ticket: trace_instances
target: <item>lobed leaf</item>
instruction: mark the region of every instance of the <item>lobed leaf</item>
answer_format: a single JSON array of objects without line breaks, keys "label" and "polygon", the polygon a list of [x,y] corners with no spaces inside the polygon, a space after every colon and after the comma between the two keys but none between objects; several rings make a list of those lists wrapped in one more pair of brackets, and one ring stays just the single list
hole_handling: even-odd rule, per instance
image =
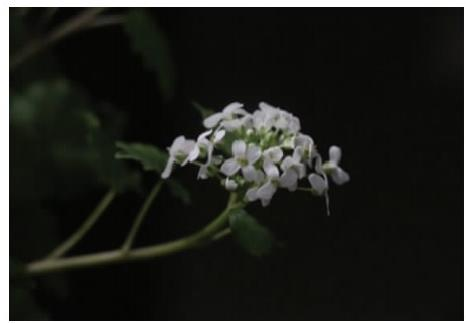
[{"label": "lobed leaf", "polygon": [[230,214],[229,221],[233,236],[242,248],[246,250],[249,253],[255,256],[262,256],[268,254],[274,246],[275,242],[273,234],[266,228],[259,223],[255,218],[250,215],[243,209],[234,209]]},{"label": "lobed leaf", "polygon": [[119,141],[115,143],[119,151],[114,155],[118,159],[128,159],[135,160],[141,163],[145,171],[155,171],[160,174],[162,173],[165,166],[168,158],[168,154],[155,146],[147,144],[139,143],[128,143]]},{"label": "lobed leaf", "polygon": [[144,9],[132,9],[127,15],[124,24],[124,29],[130,40],[134,51],[140,54],[145,65],[156,73],[161,92],[165,100],[170,100],[174,93],[175,75],[175,68],[167,41],[164,34],[155,21]]}]

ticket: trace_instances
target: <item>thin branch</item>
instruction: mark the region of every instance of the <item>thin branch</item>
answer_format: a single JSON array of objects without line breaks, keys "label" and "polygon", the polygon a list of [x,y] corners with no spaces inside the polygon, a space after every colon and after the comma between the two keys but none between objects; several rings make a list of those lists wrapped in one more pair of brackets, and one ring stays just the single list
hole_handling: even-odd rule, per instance
[{"label": "thin branch", "polygon": [[227,225],[228,221],[229,213],[232,209],[244,206],[244,204],[236,201],[236,196],[233,192],[225,209],[221,214],[201,230],[189,236],[172,241],[147,247],[137,248],[124,253],[120,249],[86,255],[55,259],[47,259],[34,262],[27,265],[26,270],[26,274],[33,275],[37,275],[55,272],[60,272],[74,269],[92,267],[156,258],[169,255],[202,246],[211,241],[213,237]]},{"label": "thin branch", "polygon": [[106,16],[101,16],[96,18],[93,22],[86,26],[84,27],[88,28],[107,27],[107,26],[120,25],[124,23],[125,16],[123,15],[104,15]]},{"label": "thin branch", "polygon": [[94,225],[114,198],[116,194],[114,190],[109,190],[104,196],[96,207],[89,216],[77,230],[65,241],[48,255],[46,259],[52,259],[59,258],[67,252],[76,244],[80,241],[83,237]]},{"label": "thin branch", "polygon": [[91,8],[85,10],[62,24],[43,38],[36,39],[25,45],[19,53],[13,56],[10,60],[10,71],[17,67],[25,61],[31,56],[40,52],[49,46],[68,35],[77,31],[88,25],[90,23],[102,12],[107,8]]},{"label": "thin branch", "polygon": [[141,208],[136,217],[134,222],[124,243],[122,247],[122,252],[127,252],[131,247],[135,237],[148,211],[151,205],[158,194],[160,190],[164,183],[164,180],[159,180],[154,186],[150,193],[144,202]]},{"label": "thin branch", "polygon": [[231,229],[228,227],[219,232],[215,235],[213,236],[212,240],[215,241],[220,240],[227,236],[231,234]]},{"label": "thin branch", "polygon": [[44,8],[44,12],[40,19],[38,23],[39,26],[42,27],[46,26],[52,18],[57,12],[60,8],[56,7],[47,7],[49,8]]}]

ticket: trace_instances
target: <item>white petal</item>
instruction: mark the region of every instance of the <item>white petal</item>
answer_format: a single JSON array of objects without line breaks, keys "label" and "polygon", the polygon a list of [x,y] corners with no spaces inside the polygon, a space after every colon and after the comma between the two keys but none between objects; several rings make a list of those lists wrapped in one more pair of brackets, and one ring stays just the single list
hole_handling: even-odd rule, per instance
[{"label": "white petal", "polygon": [[240,167],[240,166],[236,160],[235,158],[230,158],[226,160],[225,161],[222,165],[220,171],[227,176],[231,176],[235,174],[239,171]]},{"label": "white petal", "polygon": [[320,174],[324,174],[322,167],[322,160],[321,156],[317,153],[316,152],[315,162],[315,166],[314,168],[316,172]]},{"label": "white petal", "polygon": [[225,182],[225,186],[228,191],[235,191],[237,189],[238,185],[235,181],[228,178],[226,178]]},{"label": "white petal", "polygon": [[251,182],[255,182],[257,178],[257,171],[254,166],[248,165],[250,166],[247,166],[242,168],[242,173],[246,181]]},{"label": "white petal", "polygon": [[186,156],[190,154],[193,149],[197,146],[197,143],[193,140],[185,140],[181,146],[177,154],[186,155]]},{"label": "white petal", "polygon": [[234,102],[229,104],[223,109],[223,113],[227,114],[231,114],[236,112],[245,105],[241,104],[243,103],[236,102]]},{"label": "white petal", "polygon": [[191,151],[188,156],[187,160],[191,161],[191,162],[195,160],[199,157],[200,151],[199,147],[200,146],[196,145],[195,146]]},{"label": "white petal", "polygon": [[251,143],[248,147],[247,152],[247,159],[249,164],[254,164],[261,156],[261,150],[259,146],[252,144]]},{"label": "white petal", "polygon": [[292,158],[297,162],[300,162],[302,158],[303,154],[304,155],[303,151],[303,147],[299,146],[298,147],[297,146],[293,152]]},{"label": "white petal", "polygon": [[349,181],[350,179],[350,178],[349,174],[339,167],[338,167],[333,171],[332,171],[330,175],[332,179],[337,185],[341,185]]},{"label": "white petal", "polygon": [[170,176],[171,173],[175,162],[175,158],[171,156],[170,156],[168,160],[165,168],[162,174],[161,173],[161,178],[166,179]]},{"label": "white petal", "polygon": [[294,161],[292,157],[288,156],[284,158],[280,166],[280,168],[284,171],[285,171],[290,168],[294,165]]},{"label": "white petal", "polygon": [[245,157],[246,153],[246,143],[242,140],[235,140],[232,145],[232,155],[240,158]]},{"label": "white petal", "polygon": [[253,187],[253,188],[248,189],[245,195],[247,200],[250,201],[254,201],[258,199],[257,192],[258,188],[257,187]]},{"label": "white petal", "polygon": [[262,200],[262,199],[269,200],[272,198],[275,193],[277,189],[275,185],[269,181],[258,189],[257,194],[258,197]]},{"label": "white petal", "polygon": [[279,171],[275,164],[269,159],[267,158],[264,159],[263,168],[265,173],[268,178],[274,179],[279,177]]},{"label": "white petal", "polygon": [[322,177],[318,175],[313,173],[314,174],[309,175],[308,179],[312,187],[319,195],[323,194],[326,190],[327,189],[327,185],[326,181]]},{"label": "white petal", "polygon": [[269,205],[271,201],[271,199],[261,199],[261,203],[263,207],[265,207]]},{"label": "white petal", "polygon": [[293,116],[290,121],[288,125],[288,129],[290,132],[295,133],[299,132],[300,128],[300,120],[296,117]]},{"label": "white petal", "polygon": [[289,188],[291,190],[295,189],[297,185],[298,179],[298,175],[295,170],[290,168],[281,175],[279,182],[281,187]]},{"label": "white petal", "polygon": [[307,147],[313,144],[313,140],[310,136],[302,134],[299,134],[295,139],[295,145],[308,148]]},{"label": "white petal", "polygon": [[283,151],[280,147],[276,146],[277,147],[271,147],[264,151],[264,156],[266,156],[271,159],[274,163],[277,163],[282,159],[283,155]]},{"label": "white petal", "polygon": [[222,121],[221,125],[228,131],[233,131],[242,127],[244,123],[244,119],[240,118],[242,119],[238,119],[226,120]]},{"label": "white petal", "polygon": [[222,129],[222,130],[217,131],[214,135],[214,143],[217,143],[221,141],[225,135],[226,131]]},{"label": "white petal", "polygon": [[340,161],[341,157],[341,149],[337,146],[331,146],[329,149],[329,157],[330,161],[334,162],[337,166]]},{"label": "white petal", "polygon": [[263,173],[261,170],[256,170],[256,176],[255,183],[258,184],[263,183],[265,179],[266,175],[265,177],[264,171]]},{"label": "white petal", "polygon": [[211,134],[213,130],[211,129],[208,130],[204,132],[199,135],[197,141],[199,142],[204,141],[205,138]]},{"label": "white petal", "polygon": [[174,141],[169,149],[169,151],[170,155],[175,156],[177,152],[181,149],[182,149],[183,145],[184,144],[186,139],[185,138],[184,136],[178,136]]},{"label": "white petal", "polygon": [[305,177],[306,173],[306,166],[304,164],[300,164],[295,167],[295,170],[297,170],[299,180],[300,179],[301,179]]},{"label": "white petal", "polygon": [[200,167],[198,173],[198,179],[207,179],[208,177],[208,166],[206,165],[204,165]]},{"label": "white petal", "polygon": [[269,113],[274,112],[272,113],[278,112],[278,109],[275,107],[265,102],[260,102],[259,104],[259,108],[264,111]]},{"label": "white petal", "polygon": [[203,123],[204,127],[208,128],[212,128],[216,126],[223,118],[224,117],[223,113],[215,113],[213,114],[205,119],[204,119]]}]

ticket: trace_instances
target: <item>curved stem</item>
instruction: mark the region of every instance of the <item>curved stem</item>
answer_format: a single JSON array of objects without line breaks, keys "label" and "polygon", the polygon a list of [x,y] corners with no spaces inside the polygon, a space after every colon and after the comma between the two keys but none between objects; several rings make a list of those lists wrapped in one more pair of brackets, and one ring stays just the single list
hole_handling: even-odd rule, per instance
[{"label": "curved stem", "polygon": [[82,238],[94,225],[115,197],[116,193],[112,188],[104,196],[96,207],[89,216],[79,228],[66,240],[54,250],[47,256],[48,259],[52,259],[57,258],[63,255],[72,248],[75,244],[79,242]]},{"label": "curved stem", "polygon": [[152,203],[158,194],[164,183],[164,180],[159,180],[154,186],[150,193],[144,202],[140,210],[137,215],[135,220],[125,241],[122,247],[122,251],[128,251],[131,247],[135,237]]},{"label": "curved stem", "polygon": [[68,35],[81,29],[94,21],[94,20],[99,14],[105,10],[105,8],[89,8],[62,24],[43,38],[34,40],[24,46],[21,51],[10,59],[10,71],[12,70],[21,64],[31,56],[40,52],[48,46],[54,43]]},{"label": "curved stem", "polygon": [[212,238],[227,225],[229,214],[232,209],[242,207],[243,203],[236,201],[236,194],[232,193],[226,207],[220,215],[202,229],[195,233],[180,239],[152,246],[139,248],[131,250],[125,253],[120,250],[116,250],[66,258],[56,259],[49,259],[33,262],[27,265],[26,270],[26,274],[35,275],[81,268],[100,266],[112,264],[130,262],[140,260],[156,258],[177,253],[204,245],[208,242],[213,241]]}]

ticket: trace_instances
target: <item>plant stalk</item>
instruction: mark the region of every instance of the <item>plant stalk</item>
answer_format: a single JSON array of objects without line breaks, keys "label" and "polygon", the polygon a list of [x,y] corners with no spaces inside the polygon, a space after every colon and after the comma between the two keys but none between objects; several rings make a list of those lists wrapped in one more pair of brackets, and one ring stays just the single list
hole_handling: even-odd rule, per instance
[{"label": "plant stalk", "polygon": [[60,257],[70,250],[73,246],[79,242],[83,237],[94,225],[103,213],[113,200],[116,194],[116,192],[111,188],[104,196],[96,207],[89,216],[83,223],[71,236],[55,249],[47,256],[47,259],[52,259]]},{"label": "plant stalk", "polygon": [[173,254],[198,247],[204,245],[209,242],[213,241],[213,237],[227,225],[230,211],[236,208],[242,207],[244,203],[236,201],[236,194],[231,193],[228,203],[226,207],[219,216],[202,229],[195,233],[185,237],[172,241],[151,246],[138,248],[123,253],[120,249],[110,251],[102,252],[86,255],[55,259],[49,259],[41,260],[28,264],[26,268],[26,274],[37,275],[55,272],[61,272],[74,269],[101,266],[156,258]]},{"label": "plant stalk", "polygon": [[164,180],[159,180],[155,185],[146,199],[137,215],[128,235],[122,247],[122,252],[127,252],[131,247],[137,233],[152,203],[158,194],[164,183]]}]

